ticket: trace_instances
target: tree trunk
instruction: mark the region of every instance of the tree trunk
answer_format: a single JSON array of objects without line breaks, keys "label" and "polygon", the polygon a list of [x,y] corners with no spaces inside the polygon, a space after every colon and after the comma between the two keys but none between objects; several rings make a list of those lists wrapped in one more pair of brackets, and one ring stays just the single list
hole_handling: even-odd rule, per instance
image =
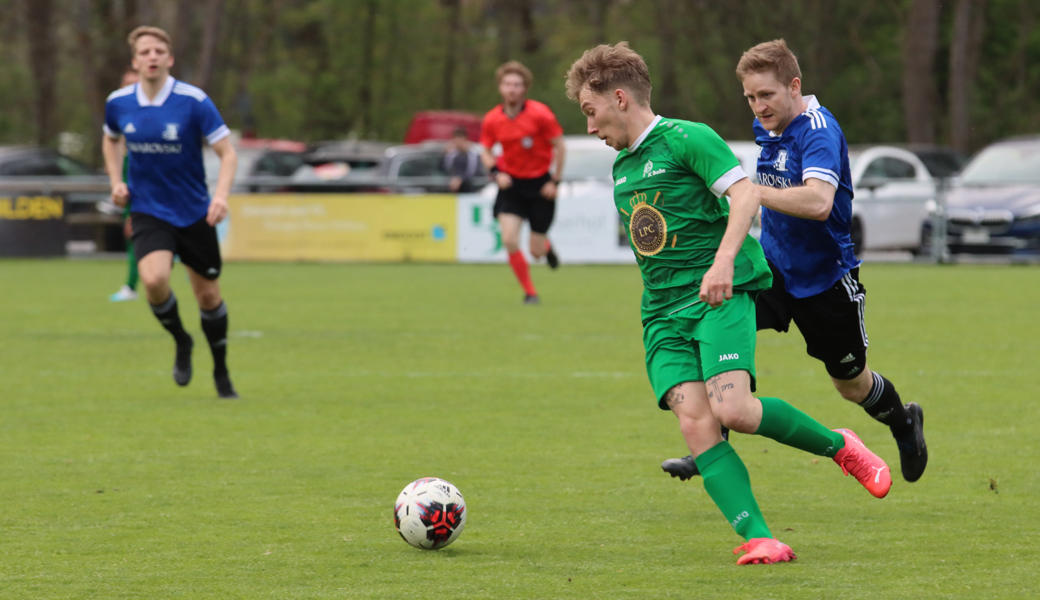
[{"label": "tree trunk", "polygon": [[193,80],[196,85],[204,90],[208,88],[212,75],[214,57],[220,36],[221,18],[225,11],[225,0],[209,0],[207,7],[205,24],[203,28],[202,39],[195,76]]},{"label": "tree trunk", "polygon": [[36,107],[36,142],[41,145],[51,144],[55,138],[56,78],[57,66],[53,22],[52,0],[26,0],[26,5],[30,54],[30,65],[33,73],[34,91],[34,100]]},{"label": "tree trunk", "polygon": [[904,35],[903,107],[908,141],[912,143],[934,143],[936,138],[936,124],[937,94],[934,78],[935,62],[939,39],[939,29],[940,7],[938,0],[913,0]]},{"label": "tree trunk", "polygon": [[461,32],[460,28],[461,8],[461,0],[442,0],[442,4],[449,10],[445,65],[443,71],[442,108],[451,109],[455,106],[453,97],[456,66],[456,45]]},{"label": "tree trunk", "polygon": [[678,90],[675,64],[676,20],[676,0],[657,0],[657,24],[658,36],[661,46],[660,64],[658,66],[658,91],[653,96],[655,100],[654,104],[659,114],[666,115],[672,118],[688,118],[688,114],[678,114]]},{"label": "tree trunk", "polygon": [[955,8],[953,30],[951,39],[949,83],[948,89],[949,105],[950,142],[952,146],[966,153],[971,150],[971,136],[972,124],[970,116],[970,110],[972,95],[983,31],[984,0],[959,0]]},{"label": "tree trunk", "polygon": [[378,7],[378,0],[367,0],[365,7],[365,28],[362,42],[363,43],[360,68],[361,72],[361,80],[358,94],[359,108],[358,133],[363,139],[372,127],[371,120],[373,91],[373,68],[376,20]]},{"label": "tree trunk", "polygon": [[525,54],[530,55],[536,54],[541,46],[541,42],[536,33],[533,15],[533,5],[532,0],[517,0],[517,9],[523,37],[522,49]]}]

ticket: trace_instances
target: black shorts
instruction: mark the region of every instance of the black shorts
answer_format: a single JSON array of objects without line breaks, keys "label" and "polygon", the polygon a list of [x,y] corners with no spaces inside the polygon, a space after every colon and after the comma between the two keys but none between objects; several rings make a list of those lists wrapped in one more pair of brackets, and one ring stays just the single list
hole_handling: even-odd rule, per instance
[{"label": "black shorts", "polygon": [[756,304],[757,330],[772,329],[787,333],[791,320],[795,322],[805,341],[809,355],[823,362],[829,375],[834,379],[847,380],[857,377],[865,369],[868,341],[864,322],[865,288],[858,280],[859,268],[853,269],[830,288],[816,295],[805,298],[795,298],[785,290],[783,277],[770,262],[773,275],[773,286],[759,294]]},{"label": "black shorts", "polygon": [[132,228],[132,239],[135,255],[138,261],[153,251],[166,250],[180,256],[181,262],[206,279],[214,280],[219,277],[222,267],[222,261],[215,227],[209,226],[204,218],[186,227],[177,227],[163,220],[148,214],[133,212],[131,216]]},{"label": "black shorts", "polygon": [[527,179],[512,178],[512,186],[508,188],[499,190],[493,210],[496,219],[500,213],[514,214],[528,220],[533,233],[545,234],[550,227],[554,217],[556,202],[545,198],[541,195],[541,189],[550,179],[550,175],[547,173],[539,178]]}]

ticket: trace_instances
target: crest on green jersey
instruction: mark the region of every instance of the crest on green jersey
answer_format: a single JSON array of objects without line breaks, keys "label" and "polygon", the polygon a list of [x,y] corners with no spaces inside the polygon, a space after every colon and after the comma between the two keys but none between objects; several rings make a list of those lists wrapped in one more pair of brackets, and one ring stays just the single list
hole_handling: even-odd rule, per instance
[{"label": "crest on green jersey", "polygon": [[644,256],[652,256],[657,254],[664,248],[667,237],[667,224],[663,216],[659,211],[644,200],[634,206],[630,220],[629,229],[632,242],[638,253]]}]

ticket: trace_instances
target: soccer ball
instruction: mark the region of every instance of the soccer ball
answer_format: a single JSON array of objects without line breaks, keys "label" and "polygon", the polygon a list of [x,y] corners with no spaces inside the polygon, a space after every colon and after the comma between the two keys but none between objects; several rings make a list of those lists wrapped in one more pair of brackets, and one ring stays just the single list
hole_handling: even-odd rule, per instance
[{"label": "soccer ball", "polygon": [[440,478],[428,477],[414,481],[404,488],[395,502],[394,513],[395,526],[398,532],[407,543],[421,549],[434,550],[442,548],[450,544],[458,538],[464,528],[466,520],[466,506],[462,495],[454,485]]}]

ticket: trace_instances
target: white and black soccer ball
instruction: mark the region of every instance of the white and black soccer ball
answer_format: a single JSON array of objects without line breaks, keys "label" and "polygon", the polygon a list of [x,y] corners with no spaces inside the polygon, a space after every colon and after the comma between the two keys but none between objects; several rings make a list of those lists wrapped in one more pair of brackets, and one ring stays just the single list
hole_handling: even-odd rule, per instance
[{"label": "white and black soccer ball", "polygon": [[402,538],[411,545],[421,549],[434,550],[442,548],[450,544],[458,538],[466,523],[466,504],[459,490],[451,483],[439,478],[428,477],[414,481],[404,488],[395,502],[394,513],[395,527]]}]

